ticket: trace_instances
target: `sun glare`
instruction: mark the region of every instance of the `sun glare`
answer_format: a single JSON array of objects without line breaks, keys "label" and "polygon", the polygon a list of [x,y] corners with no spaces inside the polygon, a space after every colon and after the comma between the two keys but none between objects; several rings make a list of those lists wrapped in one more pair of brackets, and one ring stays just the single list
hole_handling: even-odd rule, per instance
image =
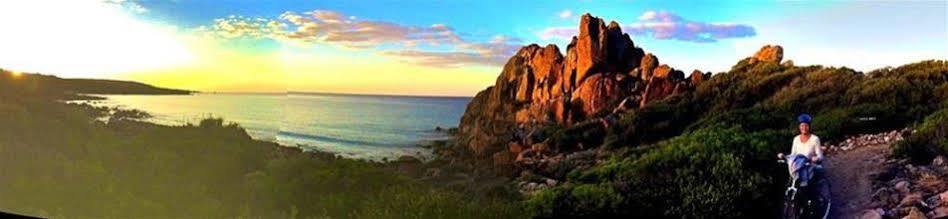
[{"label": "sun glare", "polygon": [[[30,72],[53,73],[65,77],[102,77],[106,75],[171,66],[187,63],[191,60],[190,52],[179,39],[180,32],[173,28],[140,19],[113,4],[94,1],[61,1],[41,0],[39,1],[20,1],[0,2],[0,27],[5,33],[0,45],[4,52],[0,54],[0,65],[6,68],[15,68]],[[37,16],[37,12],[42,12],[43,16]]]}]

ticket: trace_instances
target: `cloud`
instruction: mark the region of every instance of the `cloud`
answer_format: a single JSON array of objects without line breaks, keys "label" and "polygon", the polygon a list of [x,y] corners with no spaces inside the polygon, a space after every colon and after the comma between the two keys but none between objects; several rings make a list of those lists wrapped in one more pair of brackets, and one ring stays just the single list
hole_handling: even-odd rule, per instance
[{"label": "cloud", "polygon": [[460,67],[466,64],[495,65],[501,65],[506,61],[507,57],[486,57],[481,55],[481,54],[469,52],[437,52],[414,50],[399,50],[397,51],[382,51],[380,54],[410,61],[414,63],[429,66],[448,68]]},{"label": "cloud", "polygon": [[504,64],[511,55],[515,53],[520,47],[520,39],[499,35],[491,39],[491,41],[482,43],[464,43],[457,45],[461,50],[449,51],[433,51],[411,50],[392,50],[379,52],[380,54],[423,65],[450,68],[463,66],[465,64],[475,64],[493,66],[500,66]]},{"label": "cloud", "polygon": [[138,2],[139,1],[131,0],[103,0],[104,3],[116,5],[128,11],[139,14],[147,13],[149,10]]},{"label": "cloud", "polygon": [[558,13],[558,17],[564,19],[571,18],[573,16],[573,12],[571,10],[567,9]]},{"label": "cloud", "polygon": [[[750,37],[756,35],[755,29],[749,25],[728,23],[708,23],[704,22],[687,20],[680,16],[670,12],[662,11],[647,11],[638,17],[638,21],[633,23],[621,26],[623,30],[631,35],[651,37],[656,39],[685,41],[703,43],[709,43],[716,42],[721,39]],[[575,27],[553,27],[545,29],[539,36],[543,39],[559,38],[568,39],[577,34]]]},{"label": "cloud", "polygon": [[[474,41],[465,39],[450,26],[443,24],[433,24],[429,26],[414,26],[385,21],[363,20],[335,11],[316,10],[302,13],[286,12],[274,19],[231,16],[215,20],[213,25],[200,27],[199,31],[211,36],[222,38],[244,38],[269,39],[298,45],[309,46],[319,44],[336,46],[353,49],[377,50],[381,54],[421,64],[442,67],[462,66],[467,64],[488,65],[500,65],[504,63],[496,61],[497,57],[507,57],[516,52],[520,40],[503,36],[496,36],[488,41]],[[442,50],[434,51],[429,48],[438,48]]]}]

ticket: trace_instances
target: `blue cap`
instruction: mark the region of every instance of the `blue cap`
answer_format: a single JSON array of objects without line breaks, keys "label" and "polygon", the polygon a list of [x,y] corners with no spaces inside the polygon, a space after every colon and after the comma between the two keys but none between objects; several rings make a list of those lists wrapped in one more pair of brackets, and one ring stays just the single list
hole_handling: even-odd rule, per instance
[{"label": "blue cap", "polygon": [[805,123],[810,124],[812,120],[812,117],[808,114],[802,114],[798,116],[798,121],[801,123]]}]

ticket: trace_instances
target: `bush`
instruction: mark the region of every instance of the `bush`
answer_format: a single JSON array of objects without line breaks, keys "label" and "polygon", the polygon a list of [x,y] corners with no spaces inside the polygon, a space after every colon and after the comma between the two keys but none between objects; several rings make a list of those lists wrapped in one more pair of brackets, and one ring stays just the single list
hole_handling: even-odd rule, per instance
[{"label": "bush", "polygon": [[128,120],[119,120],[107,123],[96,120],[94,111],[107,109],[81,105],[70,105],[29,98],[17,102],[0,98],[0,159],[0,209],[14,213],[43,217],[110,218],[137,218],[141,217],[176,218],[340,218],[362,217],[381,218],[445,217],[456,218],[514,218],[523,216],[516,199],[481,199],[487,195],[465,193],[414,180],[389,169],[383,164],[311,153],[251,139],[237,124],[225,124],[221,118],[206,118],[197,125],[170,127]]},{"label": "bush", "polygon": [[552,218],[560,214],[560,210],[569,209],[566,205],[570,204],[564,199],[567,195],[563,194],[569,191],[569,189],[562,187],[557,187],[549,189],[542,190],[533,195],[531,198],[525,201],[525,209],[535,218]]},{"label": "bush", "polygon": [[625,211],[623,207],[624,199],[613,186],[606,184],[582,184],[575,186],[566,186],[544,190],[539,192],[526,201],[526,209],[532,213],[534,218],[559,218],[563,217],[584,218],[599,218],[617,215],[622,211]]},{"label": "bush", "polygon": [[541,192],[526,202],[533,214],[541,216],[555,215],[562,217],[603,217],[620,215],[645,217],[690,218],[704,217],[713,218],[769,217],[774,215],[774,209],[780,198],[779,193],[783,171],[776,164],[773,157],[779,151],[788,151],[787,136],[772,131],[748,133],[736,128],[724,128],[714,127],[699,130],[659,143],[653,151],[647,152],[639,157],[616,158],[581,173],[571,173],[569,178],[574,184],[564,185]]},{"label": "bush", "polygon": [[875,133],[904,127],[905,120],[895,119],[896,111],[891,111],[891,107],[878,104],[862,104],[851,107],[842,107],[815,114],[811,129],[814,133],[820,136],[823,142],[830,142],[844,139],[846,136],[863,133]]},{"label": "bush", "polygon": [[944,108],[925,118],[924,122],[915,128],[916,132],[903,141],[900,142],[895,145],[893,154],[897,156],[908,158],[917,163],[927,164],[936,156],[940,155],[944,156],[948,155],[948,108]]}]

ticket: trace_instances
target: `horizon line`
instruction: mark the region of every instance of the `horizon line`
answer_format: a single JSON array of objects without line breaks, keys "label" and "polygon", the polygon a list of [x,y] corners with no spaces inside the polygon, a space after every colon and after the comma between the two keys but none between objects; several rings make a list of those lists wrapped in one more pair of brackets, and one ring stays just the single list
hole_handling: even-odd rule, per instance
[{"label": "horizon line", "polygon": [[343,96],[365,96],[398,97],[417,97],[440,98],[472,98],[475,96],[440,95],[432,94],[404,94],[382,93],[354,93],[336,92],[314,91],[296,91],[274,92],[243,92],[237,91],[233,92],[225,91],[195,91],[195,94],[212,94],[235,95],[247,94],[254,95],[320,95]]}]

